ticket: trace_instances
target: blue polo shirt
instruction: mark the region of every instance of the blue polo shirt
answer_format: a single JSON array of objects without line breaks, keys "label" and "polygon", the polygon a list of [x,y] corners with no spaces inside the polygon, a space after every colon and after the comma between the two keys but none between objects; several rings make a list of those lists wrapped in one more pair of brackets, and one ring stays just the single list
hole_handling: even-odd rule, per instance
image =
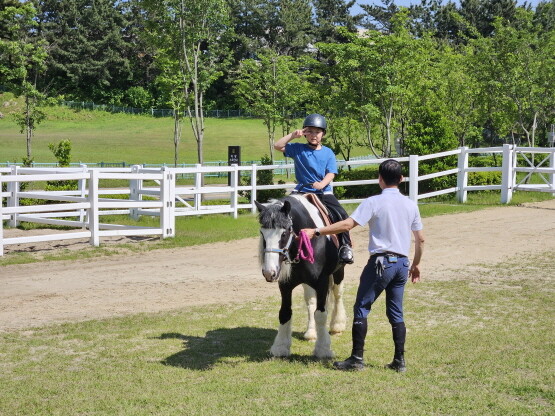
[{"label": "blue polo shirt", "polygon": [[[331,173],[337,174],[338,173],[335,155],[330,148],[323,146],[319,150],[315,150],[306,144],[302,143],[288,143],[285,148],[284,155],[294,160],[295,174],[298,184],[295,189],[300,192],[316,193],[320,191],[313,188],[311,184],[322,180],[326,174]],[[332,192],[332,188],[329,184],[322,190],[327,193]]]}]

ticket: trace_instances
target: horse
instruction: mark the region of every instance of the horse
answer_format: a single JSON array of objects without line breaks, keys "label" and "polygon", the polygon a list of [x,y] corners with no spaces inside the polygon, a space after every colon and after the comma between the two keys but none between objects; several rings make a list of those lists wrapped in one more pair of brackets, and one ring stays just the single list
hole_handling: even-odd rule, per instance
[{"label": "horse", "polygon": [[330,323],[330,333],[335,334],[340,333],[345,329],[346,315],[343,300],[343,291],[344,265],[339,262],[338,251],[336,246],[329,236],[314,237],[311,241],[313,249],[313,263],[298,256],[299,244],[297,240],[301,229],[324,227],[324,222],[316,207],[300,194],[293,194],[279,200],[271,200],[267,205],[254,201],[259,211],[260,233],[259,260],[263,275],[267,282],[277,282],[281,293],[281,307],[279,313],[279,329],[269,353],[275,357],[290,357],[292,334],[291,320],[292,316],[292,290],[302,283],[304,290],[304,297],[308,311],[308,321],[304,339],[315,340],[313,355],[320,359],[333,358],[330,334],[327,329],[328,295],[333,293],[333,310]]}]

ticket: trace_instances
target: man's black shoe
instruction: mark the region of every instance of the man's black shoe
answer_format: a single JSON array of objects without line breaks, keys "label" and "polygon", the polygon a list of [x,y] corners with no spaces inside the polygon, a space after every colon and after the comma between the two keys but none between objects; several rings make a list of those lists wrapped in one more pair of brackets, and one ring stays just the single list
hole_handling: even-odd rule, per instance
[{"label": "man's black shoe", "polygon": [[399,358],[401,359],[394,358],[392,362],[388,364],[385,365],[385,367],[398,372],[406,372],[406,366],[404,358]]},{"label": "man's black shoe", "polygon": [[350,357],[343,361],[334,362],[333,364],[334,368],[338,370],[349,371],[359,371],[364,369],[363,359],[354,356],[350,356]]},{"label": "man's black shoe", "polygon": [[351,247],[347,245],[343,245],[339,250],[339,259],[340,263],[345,264],[351,264],[355,261],[354,260],[353,252]]}]

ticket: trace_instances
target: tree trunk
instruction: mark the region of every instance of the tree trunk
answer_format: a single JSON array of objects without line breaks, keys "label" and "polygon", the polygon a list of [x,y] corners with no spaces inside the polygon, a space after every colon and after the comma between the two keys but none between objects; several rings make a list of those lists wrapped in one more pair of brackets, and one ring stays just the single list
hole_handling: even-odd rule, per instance
[{"label": "tree trunk", "polygon": [[178,146],[180,142],[181,134],[181,122],[180,118],[179,109],[174,109],[174,163],[174,167],[177,167],[178,159]]},{"label": "tree trunk", "polygon": [[25,95],[25,123],[26,141],[26,145],[27,157],[30,161],[31,157],[32,145],[33,127],[31,117],[30,101],[29,96]]},{"label": "tree trunk", "polygon": [[366,133],[366,139],[368,143],[368,145],[371,151],[374,155],[375,157],[379,157],[378,156],[377,152],[373,144],[372,137],[371,129],[371,125],[367,117],[363,117],[363,122],[365,127]]}]

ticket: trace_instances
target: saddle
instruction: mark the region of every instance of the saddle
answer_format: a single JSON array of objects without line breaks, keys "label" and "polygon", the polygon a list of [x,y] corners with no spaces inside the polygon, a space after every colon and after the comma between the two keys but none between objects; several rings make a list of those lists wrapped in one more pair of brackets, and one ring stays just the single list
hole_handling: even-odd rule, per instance
[{"label": "saddle", "polygon": [[[331,225],[332,223],[329,213],[328,209],[316,195],[311,193],[307,193],[303,195],[309,202],[317,208],[326,226]],[[330,236],[336,247],[339,249],[339,241],[337,235],[333,234]]]}]

